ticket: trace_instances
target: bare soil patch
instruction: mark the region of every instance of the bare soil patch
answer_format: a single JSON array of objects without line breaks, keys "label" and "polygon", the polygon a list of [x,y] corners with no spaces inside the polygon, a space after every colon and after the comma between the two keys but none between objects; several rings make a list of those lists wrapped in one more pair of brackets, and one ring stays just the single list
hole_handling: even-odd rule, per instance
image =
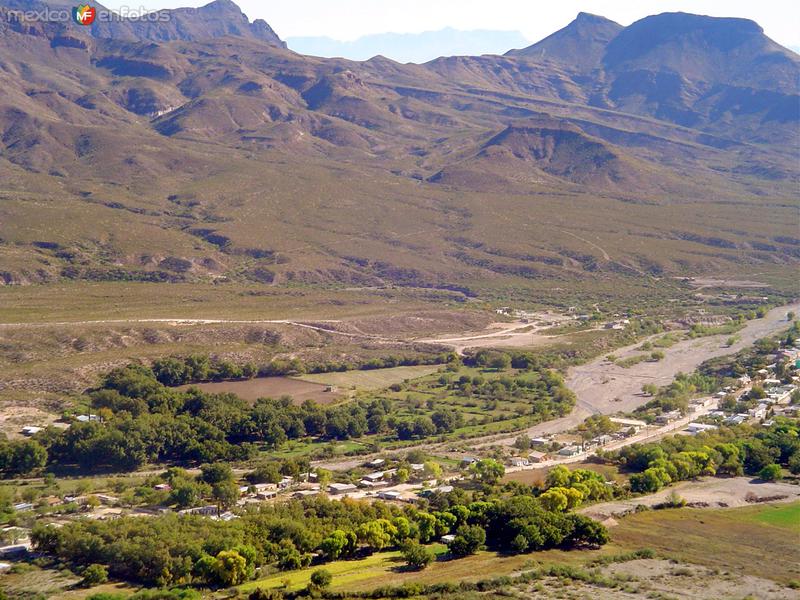
[{"label": "bare soil patch", "polygon": [[800,499],[800,486],[782,482],[764,482],[748,477],[737,477],[733,478],[705,478],[700,480],[684,482],[671,486],[653,494],[628,500],[603,503],[589,506],[579,511],[600,521],[610,517],[617,517],[635,511],[638,504],[651,507],[665,502],[673,491],[678,494],[690,506],[698,508],[728,508],[745,506],[763,501],[778,502],[787,502]]},{"label": "bare soil patch", "polygon": [[296,404],[300,404],[306,400],[312,400],[320,404],[330,404],[341,398],[343,394],[335,391],[325,391],[327,386],[320,384],[283,377],[263,377],[240,381],[232,381],[204,383],[181,386],[177,389],[187,389],[192,386],[211,393],[233,393],[246,400],[253,401],[265,397],[276,398],[286,395],[290,396]]}]

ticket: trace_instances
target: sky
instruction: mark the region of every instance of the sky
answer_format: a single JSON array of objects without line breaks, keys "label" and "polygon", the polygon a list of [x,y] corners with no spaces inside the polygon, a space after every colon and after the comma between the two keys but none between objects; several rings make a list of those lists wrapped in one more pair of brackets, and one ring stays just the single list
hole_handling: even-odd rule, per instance
[{"label": "sky", "polygon": [[[234,0],[251,19],[262,18],[268,22],[281,38],[304,36],[324,36],[343,41],[350,41],[364,35],[389,32],[416,33],[451,27],[462,30],[486,29],[519,31],[533,43],[566,25],[581,11],[602,15],[625,25],[651,14],[679,11],[716,16],[749,18],[758,22],[768,36],[784,46],[800,48],[800,3],[795,0],[624,0],[560,0],[556,2],[537,0],[386,0]],[[106,0],[103,4],[113,9],[123,5],[153,9],[203,5],[211,0]]]}]

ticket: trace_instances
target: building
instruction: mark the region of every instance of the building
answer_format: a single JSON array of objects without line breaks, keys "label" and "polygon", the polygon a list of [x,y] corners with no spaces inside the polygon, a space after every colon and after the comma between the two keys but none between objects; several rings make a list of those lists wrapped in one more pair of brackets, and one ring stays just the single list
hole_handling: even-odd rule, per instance
[{"label": "building", "polygon": [[382,480],[375,481],[366,479],[363,479],[358,482],[359,487],[371,489],[375,489],[379,488],[386,487],[390,484],[390,482]]},{"label": "building", "polygon": [[367,466],[374,468],[379,468],[383,466],[386,462],[385,459],[379,458],[377,458],[373,460],[366,463],[366,467]]},{"label": "building", "polygon": [[538,463],[542,462],[547,459],[547,454],[543,452],[533,451],[528,454],[528,460],[532,463]]},{"label": "building", "polygon": [[680,411],[674,410],[658,415],[655,419],[657,423],[665,424],[678,419],[681,415]]},{"label": "building", "polygon": [[749,419],[749,415],[745,414],[737,414],[729,417],[724,420],[725,424],[732,425],[738,425],[743,423]]},{"label": "building", "polygon": [[703,432],[717,429],[717,426],[713,425],[694,422],[687,424],[686,431],[693,435]]},{"label": "building", "polygon": [[531,445],[536,446],[540,446],[549,444],[549,440],[545,438],[531,438]]},{"label": "building", "polygon": [[604,446],[612,442],[614,438],[612,436],[604,434],[592,439],[591,441],[594,445],[599,446]]},{"label": "building", "polygon": [[373,482],[379,481],[383,479],[385,475],[385,471],[378,471],[364,475],[363,479]]},{"label": "building", "polygon": [[31,542],[26,542],[24,543],[14,544],[0,547],[0,557],[6,558],[7,557],[13,557],[22,555],[26,554],[30,551],[31,547]]},{"label": "building", "polygon": [[328,485],[329,491],[332,495],[340,495],[355,491],[358,489],[355,485],[348,483],[332,483]]},{"label": "building", "polygon": [[377,493],[378,498],[385,500],[396,501],[402,500],[402,495],[400,492],[392,490],[384,490]]},{"label": "building", "polygon": [[100,419],[99,415],[87,414],[81,414],[76,417],[76,421],[82,422],[99,421]]},{"label": "building", "polygon": [[309,489],[307,490],[300,490],[294,493],[292,496],[295,499],[302,499],[308,497],[314,496],[319,494],[319,489]]},{"label": "building", "polygon": [[27,510],[31,510],[34,508],[34,504],[33,504],[29,502],[24,502],[13,505],[13,509],[18,512],[27,511]]},{"label": "building", "polygon": [[529,466],[530,462],[527,458],[519,457],[512,457],[509,461],[510,466],[515,467],[522,467]]},{"label": "building", "polygon": [[560,449],[558,452],[559,455],[568,457],[573,456],[580,454],[581,450],[578,446],[567,446]]},{"label": "building", "polygon": [[748,415],[752,418],[758,419],[762,419],[766,418],[768,407],[766,403],[761,403],[756,407],[748,410]]},{"label": "building", "polygon": [[452,534],[447,534],[449,535],[445,535],[440,538],[440,542],[444,544],[448,544],[452,543],[455,539],[456,536]]},{"label": "building", "polygon": [[37,426],[26,426],[21,429],[21,433],[26,436],[32,436],[42,431],[44,428]]},{"label": "building", "polygon": [[626,428],[633,428],[638,431],[638,430],[647,426],[646,422],[640,420],[621,418],[615,417],[611,417],[610,420],[612,422],[620,425]]},{"label": "building", "polygon": [[466,456],[461,459],[461,465],[462,467],[471,465],[478,462],[478,459],[474,457],[468,456]]},{"label": "building", "polygon": [[205,516],[217,516],[218,512],[218,507],[215,505],[208,505],[206,506],[196,507],[184,509],[179,511],[178,510],[179,514],[189,514]]}]

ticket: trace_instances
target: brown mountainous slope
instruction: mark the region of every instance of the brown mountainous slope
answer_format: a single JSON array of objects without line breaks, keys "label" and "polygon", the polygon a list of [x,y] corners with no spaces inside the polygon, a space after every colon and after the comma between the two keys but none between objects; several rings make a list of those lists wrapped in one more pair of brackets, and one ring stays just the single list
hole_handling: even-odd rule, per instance
[{"label": "brown mountainous slope", "polygon": [[165,24],[113,23],[104,28],[22,21],[12,11],[31,2],[7,0],[0,4],[0,283],[26,283],[70,279],[167,281],[223,278],[277,284],[288,282],[469,288],[552,280],[567,281],[735,270],[751,264],[790,269],[798,261],[798,239],[792,227],[797,169],[793,133],[798,126],[797,56],[773,43],[752,22],[683,15],[657,15],[624,28],[589,14],[533,47],[504,56],[448,57],[422,65],[403,65],[379,56],[364,62],[301,56],[286,49],[265,23],[250,23],[234,3],[219,0],[199,9],[175,9]]}]

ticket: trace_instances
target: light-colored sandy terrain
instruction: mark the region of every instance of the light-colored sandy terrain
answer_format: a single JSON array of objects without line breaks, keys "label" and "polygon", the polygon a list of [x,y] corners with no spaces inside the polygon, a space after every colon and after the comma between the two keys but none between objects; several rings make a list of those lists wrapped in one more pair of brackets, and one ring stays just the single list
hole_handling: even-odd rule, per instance
[{"label": "light-colored sandy terrain", "polygon": [[[712,336],[679,342],[670,348],[664,349],[665,358],[657,362],[642,362],[628,368],[622,368],[600,357],[588,363],[570,369],[566,384],[578,396],[578,409],[597,414],[609,414],[621,411],[628,412],[646,403],[649,399],[641,393],[642,384],[651,383],[661,386],[669,384],[678,372],[691,373],[703,362],[711,358],[733,354],[750,345],[758,339],[778,332],[789,327],[786,317],[787,312],[800,310],[800,302],[792,305],[773,309],[764,318],[749,321],[743,329],[737,333],[738,339],[731,347],[725,344],[730,336],[724,335]],[[615,356],[622,358],[636,353],[640,343],[614,352]]]},{"label": "light-colored sandy terrain", "polygon": [[483,331],[469,332],[457,336],[452,335],[418,339],[418,342],[449,346],[459,353],[463,353],[466,348],[493,348],[497,347],[508,348],[540,346],[553,341],[557,336],[547,335],[541,332],[556,324],[570,321],[569,317],[552,313],[539,313],[525,323],[517,322],[499,322],[493,323]]},{"label": "light-colored sandy terrain", "polygon": [[629,500],[600,503],[583,508],[579,512],[600,520],[622,515],[634,511],[637,505],[652,506],[665,502],[674,491],[688,504],[699,507],[720,508],[745,506],[751,504],[753,499],[769,500],[771,502],[787,502],[800,499],[800,486],[782,482],[765,482],[749,477],[719,478],[710,477],[692,481],[682,482],[664,489],[654,494],[633,498]]}]

